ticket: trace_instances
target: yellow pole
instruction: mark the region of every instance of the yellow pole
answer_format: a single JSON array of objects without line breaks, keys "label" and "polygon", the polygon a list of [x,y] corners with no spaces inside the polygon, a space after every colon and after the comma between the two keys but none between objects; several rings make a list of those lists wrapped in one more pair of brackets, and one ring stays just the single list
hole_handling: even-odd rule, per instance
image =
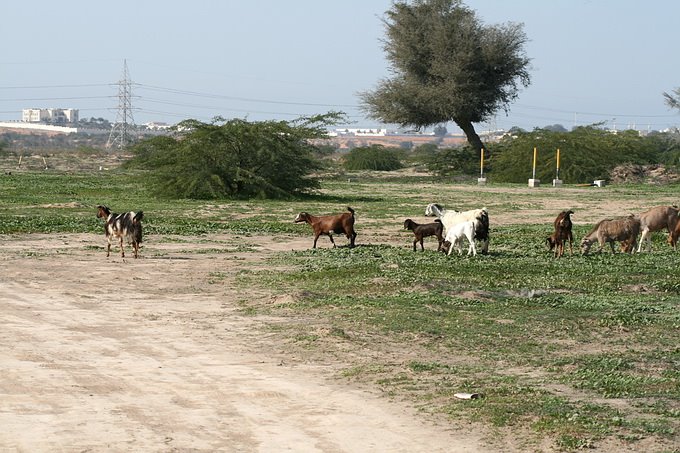
[{"label": "yellow pole", "polygon": [[480,166],[480,177],[483,177],[484,163],[484,150],[482,147],[481,151]]},{"label": "yellow pole", "polygon": [[536,179],[536,165],[537,155],[537,151],[536,147],[534,147],[533,154],[533,170],[532,174],[533,179]]},{"label": "yellow pole", "polygon": [[556,179],[559,180],[560,161],[560,150],[558,147],[556,155],[556,164],[557,162],[556,169]]}]

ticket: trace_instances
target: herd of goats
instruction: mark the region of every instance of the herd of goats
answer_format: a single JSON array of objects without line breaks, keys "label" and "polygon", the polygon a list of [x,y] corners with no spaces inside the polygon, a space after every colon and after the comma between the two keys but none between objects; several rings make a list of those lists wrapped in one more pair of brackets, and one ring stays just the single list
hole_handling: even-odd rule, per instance
[{"label": "herd of goats", "polygon": [[[639,214],[613,219],[606,219],[598,222],[588,234],[583,237],[580,245],[582,254],[587,254],[596,241],[599,245],[599,253],[608,242],[615,253],[614,242],[620,242],[621,250],[626,253],[641,252],[644,244],[646,250],[651,250],[651,233],[663,230],[668,230],[668,243],[675,249],[680,233],[679,212],[677,206],[657,206]],[[410,219],[404,220],[404,228],[412,231],[415,237],[413,241],[413,250],[417,251],[417,243],[424,251],[424,238],[432,236],[436,237],[439,244],[437,251],[446,251],[449,256],[454,248],[462,255],[464,241],[468,243],[468,255],[477,255],[476,242],[481,242],[481,254],[487,254],[489,243],[489,216],[486,208],[461,211],[446,209],[434,202],[426,206],[425,215],[437,217],[434,222],[419,224]],[[97,217],[104,219],[107,242],[107,258],[110,254],[112,243],[115,239],[120,246],[121,256],[125,258],[124,245],[125,241],[131,244],[135,259],[139,254],[139,250],[142,239],[142,226],[143,212],[126,212],[122,214],[113,213],[107,206],[99,205]],[[354,247],[357,234],[354,229],[355,219],[355,212],[351,207],[347,207],[347,212],[333,215],[316,216],[301,211],[294,219],[295,223],[307,223],[312,227],[314,236],[313,248],[316,248],[318,239],[322,234],[328,236],[335,248],[333,234],[344,234],[349,241],[349,246]],[[559,213],[554,222],[554,231],[547,239],[547,245],[557,259],[563,255],[565,245],[569,244],[570,251],[573,255],[573,240],[571,215],[573,211],[567,210]]]},{"label": "herd of goats", "polygon": [[[640,214],[600,221],[594,227],[581,241],[581,254],[588,254],[593,244],[599,243],[599,253],[608,242],[615,254],[614,242],[620,242],[621,250],[626,253],[640,252],[644,245],[646,250],[651,250],[651,233],[665,229],[669,233],[668,242],[674,249],[680,234],[680,224],[678,207],[673,206],[657,206]],[[404,220],[404,228],[412,231],[415,237],[413,241],[413,250],[417,251],[417,243],[424,250],[424,238],[432,236],[436,237],[439,244],[437,251],[445,250],[449,256],[454,248],[462,255],[464,240],[468,243],[468,255],[477,255],[476,241],[481,242],[481,254],[487,254],[489,242],[489,216],[486,208],[461,211],[445,209],[440,204],[432,203],[426,207],[425,215],[438,217],[433,223],[418,224],[411,219]],[[347,207],[348,212],[334,215],[314,216],[306,212],[299,213],[293,221],[307,223],[312,227],[314,234],[313,248],[316,248],[318,237],[323,234],[329,237],[334,247],[333,234],[344,234],[350,241],[350,247],[354,247],[357,234],[354,230],[355,217],[353,208]],[[559,259],[564,253],[565,244],[569,244],[570,251],[573,255],[573,240],[571,215],[573,211],[567,210],[559,213],[554,222],[554,231],[546,240],[548,247]]]}]

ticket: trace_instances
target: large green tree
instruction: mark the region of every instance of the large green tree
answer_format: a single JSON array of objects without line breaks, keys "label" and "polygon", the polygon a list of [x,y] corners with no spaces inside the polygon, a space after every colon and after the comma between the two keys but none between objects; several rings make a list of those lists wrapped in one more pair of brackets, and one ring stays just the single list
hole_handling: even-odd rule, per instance
[{"label": "large green tree", "polygon": [[459,0],[416,0],[411,3],[401,0],[395,2],[385,17],[386,37],[384,46],[393,77],[381,80],[375,90],[360,93],[365,109],[372,118],[409,127],[422,128],[453,121],[463,130],[471,146],[478,151],[484,146],[473,125],[487,120],[500,109],[507,110],[511,102],[516,99],[520,88],[530,84],[529,61],[523,48],[527,40],[522,24],[484,25],[476,14]]},{"label": "large green tree", "polygon": [[147,179],[157,194],[170,197],[202,199],[241,197],[283,198],[310,191],[319,187],[319,182],[310,174],[319,168],[319,160],[314,157],[317,149],[312,140],[326,137],[326,126],[333,123],[342,115],[332,114],[300,119],[293,122],[277,121],[249,122],[241,119],[225,120],[218,118],[211,123],[189,120],[179,123],[177,136],[162,136],[142,141],[132,148],[134,155],[128,166],[149,170]]}]

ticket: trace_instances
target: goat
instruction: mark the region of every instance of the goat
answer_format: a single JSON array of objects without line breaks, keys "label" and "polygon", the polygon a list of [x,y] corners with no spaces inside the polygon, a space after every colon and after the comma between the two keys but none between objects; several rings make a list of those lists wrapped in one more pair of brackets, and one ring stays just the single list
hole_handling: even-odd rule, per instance
[{"label": "goat", "polygon": [[570,254],[573,255],[573,246],[572,223],[570,216],[573,212],[572,209],[567,211],[563,211],[559,213],[554,222],[554,231],[552,235],[547,238],[549,250],[554,250],[554,256],[557,258],[563,256],[564,250],[564,245],[565,241],[569,241],[570,249]]},{"label": "goat", "polygon": [[139,250],[142,239],[142,226],[141,222],[144,216],[143,211],[136,212],[126,212],[121,214],[113,213],[106,205],[97,206],[98,212],[96,217],[105,219],[104,229],[108,244],[107,247],[107,257],[109,257],[113,238],[118,238],[121,251],[121,258],[125,257],[123,242],[125,238],[132,246],[135,258],[138,258]]},{"label": "goat", "polygon": [[615,241],[620,241],[622,246],[622,251],[629,253],[633,252],[638,234],[640,233],[640,221],[637,216],[631,215],[630,216],[616,219],[606,219],[599,222],[595,226],[581,241],[581,251],[584,255],[589,253],[592,244],[597,241],[599,244],[598,252],[601,252],[605,244],[609,243],[613,254],[615,253],[614,244]]},{"label": "goat", "polygon": [[314,237],[313,248],[316,248],[318,238],[322,234],[328,235],[334,248],[337,247],[331,234],[335,233],[337,234],[344,233],[350,242],[350,247],[354,247],[357,234],[354,230],[355,216],[355,212],[351,207],[347,207],[348,212],[334,215],[314,216],[306,212],[300,212],[294,219],[294,223],[306,222],[313,228]]},{"label": "goat", "polygon": [[675,249],[677,249],[677,243],[680,236],[680,220],[678,220],[675,225],[675,227],[670,233],[668,237],[668,243]]},{"label": "goat", "polygon": [[651,252],[651,233],[665,229],[669,232],[669,243],[675,248],[672,238],[678,220],[678,209],[674,206],[657,206],[646,211],[638,215],[640,221],[641,233],[641,237],[639,242],[637,251],[641,252],[644,242],[646,250]]},{"label": "goat", "polygon": [[488,254],[489,238],[489,218],[487,208],[476,209],[465,211],[445,210],[441,205],[434,203],[429,203],[425,210],[425,216],[437,216],[442,222],[447,233],[449,228],[458,223],[466,221],[475,220],[474,239],[482,242],[481,254]]},{"label": "goat", "polygon": [[439,243],[437,251],[441,251],[444,240],[443,235],[443,225],[440,219],[436,219],[433,223],[423,224],[419,224],[409,218],[404,221],[404,228],[412,231],[415,236],[413,243],[413,251],[416,251],[416,245],[419,241],[421,246],[421,251],[424,251],[423,241],[425,237],[434,236],[437,238]]},{"label": "goat", "polygon": [[476,256],[476,250],[474,238],[477,220],[467,220],[451,226],[447,231],[445,239],[450,245],[446,256],[450,255],[454,247],[457,249],[459,255],[462,254],[462,250],[461,245],[464,237],[468,239],[469,244],[467,256],[471,255]]}]

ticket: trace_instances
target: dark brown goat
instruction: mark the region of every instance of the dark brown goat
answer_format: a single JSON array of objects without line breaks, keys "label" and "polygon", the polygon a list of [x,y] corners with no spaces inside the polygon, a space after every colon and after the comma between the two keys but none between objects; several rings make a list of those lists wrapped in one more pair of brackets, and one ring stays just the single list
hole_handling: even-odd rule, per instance
[{"label": "dark brown goat", "polygon": [[554,222],[554,233],[546,239],[550,250],[554,250],[554,256],[557,258],[563,256],[564,250],[564,243],[568,240],[570,248],[570,254],[573,255],[573,246],[572,223],[570,216],[574,212],[572,210],[564,211],[559,213]]},{"label": "dark brown goat", "polygon": [[441,251],[444,240],[443,233],[443,225],[440,219],[436,219],[433,223],[419,224],[409,218],[404,221],[404,228],[412,231],[415,236],[413,243],[413,251],[417,250],[416,244],[419,242],[421,246],[421,251],[424,251],[424,247],[423,243],[425,237],[435,236],[438,240],[438,247],[437,251]]},{"label": "dark brown goat", "polygon": [[334,248],[336,247],[332,234],[339,234],[344,233],[350,242],[350,247],[354,247],[357,234],[354,230],[355,216],[355,212],[351,207],[347,207],[348,212],[334,215],[314,216],[306,212],[300,212],[296,217],[294,223],[306,222],[313,228],[314,236],[313,248],[316,248],[318,238],[322,234],[328,235]]}]

